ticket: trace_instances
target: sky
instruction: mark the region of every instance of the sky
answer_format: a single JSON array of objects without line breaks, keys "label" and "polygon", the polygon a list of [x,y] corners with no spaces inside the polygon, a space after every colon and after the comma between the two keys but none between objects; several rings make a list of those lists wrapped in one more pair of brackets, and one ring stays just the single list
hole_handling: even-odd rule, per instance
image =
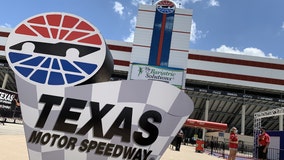
[{"label": "sky", "polygon": [[[284,59],[284,1],[282,0],[191,0],[173,0],[179,8],[189,9],[193,10],[191,31],[191,35],[189,45],[189,49],[203,50],[254,56],[280,59]],[[91,23],[98,28],[105,39],[122,41],[133,42],[136,21],[139,4],[152,4],[158,0],[6,0],[1,2],[0,17],[0,27],[14,28],[24,20],[41,13],[52,12],[62,12],[74,14],[83,18]]]}]

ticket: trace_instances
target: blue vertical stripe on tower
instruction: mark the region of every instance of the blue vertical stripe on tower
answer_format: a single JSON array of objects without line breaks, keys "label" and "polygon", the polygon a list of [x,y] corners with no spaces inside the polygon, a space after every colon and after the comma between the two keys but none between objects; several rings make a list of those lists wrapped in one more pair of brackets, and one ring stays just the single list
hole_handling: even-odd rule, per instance
[{"label": "blue vertical stripe on tower", "polygon": [[[148,62],[149,65],[168,66],[169,57],[171,40],[173,27],[174,17],[174,12],[169,14],[164,15],[164,14],[160,12],[156,9],[156,11],[153,29],[151,44],[150,50],[150,54]],[[166,16],[165,22],[163,24],[163,17]],[[159,50],[159,47],[161,47],[161,50]],[[159,55],[159,52],[161,52],[161,55]]]},{"label": "blue vertical stripe on tower", "polygon": [[156,10],[154,23],[152,37],[150,49],[150,54],[148,62],[149,65],[156,65],[158,54],[158,49],[161,31],[162,20],[163,14]]}]

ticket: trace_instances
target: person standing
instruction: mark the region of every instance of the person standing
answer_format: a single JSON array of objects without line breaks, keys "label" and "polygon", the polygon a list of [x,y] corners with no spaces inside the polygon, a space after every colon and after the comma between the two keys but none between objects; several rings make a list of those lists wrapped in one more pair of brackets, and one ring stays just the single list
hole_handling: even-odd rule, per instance
[{"label": "person standing", "polygon": [[238,148],[238,142],[237,129],[236,127],[232,127],[230,131],[229,144],[229,153],[228,160],[234,160],[236,159],[236,155]]},{"label": "person standing", "polygon": [[270,143],[270,136],[266,133],[266,129],[263,127],[260,129],[261,133],[258,137],[258,159],[261,160],[265,160],[267,159],[268,147]]},{"label": "person standing", "polygon": [[183,139],[183,132],[184,131],[180,130],[177,135],[176,138],[176,148],[175,146],[176,151],[180,151],[181,143]]}]

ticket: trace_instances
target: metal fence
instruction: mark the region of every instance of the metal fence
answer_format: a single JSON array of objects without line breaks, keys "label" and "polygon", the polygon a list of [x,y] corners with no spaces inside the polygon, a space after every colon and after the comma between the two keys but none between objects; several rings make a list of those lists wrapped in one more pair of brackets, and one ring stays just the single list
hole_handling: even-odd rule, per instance
[{"label": "metal fence", "polygon": [[21,123],[22,119],[21,111],[19,107],[16,107],[12,109],[8,108],[0,107],[0,122],[4,122],[2,123],[8,122],[17,123]]},{"label": "metal fence", "polygon": [[[228,143],[227,143],[223,141],[206,141],[204,146],[207,152],[209,152],[209,154],[224,158],[224,159],[228,157],[229,153],[229,150]],[[238,145],[239,146],[237,154],[237,159],[257,159],[257,157],[254,157],[254,146],[252,145],[246,145],[242,143]],[[268,148],[268,152],[267,156],[268,160],[283,160],[284,158],[284,149]]]},{"label": "metal fence", "polygon": [[283,160],[284,158],[284,149],[269,148],[268,147],[267,158],[269,160]]}]

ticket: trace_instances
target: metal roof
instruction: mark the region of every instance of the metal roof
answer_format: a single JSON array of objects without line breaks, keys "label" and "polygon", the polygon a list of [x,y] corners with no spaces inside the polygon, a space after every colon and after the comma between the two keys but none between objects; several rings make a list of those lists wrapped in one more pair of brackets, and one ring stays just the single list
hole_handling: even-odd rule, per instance
[{"label": "metal roof", "polygon": [[[267,91],[253,90],[255,91],[250,90],[250,92],[255,94],[245,94],[237,91],[249,92],[245,89],[232,90],[233,86],[227,87],[223,86],[224,88],[218,86],[219,90],[212,90],[214,84],[210,84],[207,88],[200,88],[200,85],[191,84],[185,91],[192,99],[194,103],[194,109],[192,113],[189,118],[195,119],[204,120],[205,116],[205,110],[206,100],[209,100],[209,106],[208,121],[223,123],[228,123],[228,129],[234,126],[238,128],[239,132],[241,131],[242,107],[244,105],[246,106],[245,119],[245,135],[253,135],[254,113],[255,113],[281,107],[283,106],[283,101],[280,93],[275,93],[271,91]],[[266,127],[268,131],[269,130],[279,130],[279,118],[277,115],[276,117],[264,118],[262,120],[262,126]],[[195,134],[192,132],[201,132],[201,130],[192,130],[190,134]]]}]

